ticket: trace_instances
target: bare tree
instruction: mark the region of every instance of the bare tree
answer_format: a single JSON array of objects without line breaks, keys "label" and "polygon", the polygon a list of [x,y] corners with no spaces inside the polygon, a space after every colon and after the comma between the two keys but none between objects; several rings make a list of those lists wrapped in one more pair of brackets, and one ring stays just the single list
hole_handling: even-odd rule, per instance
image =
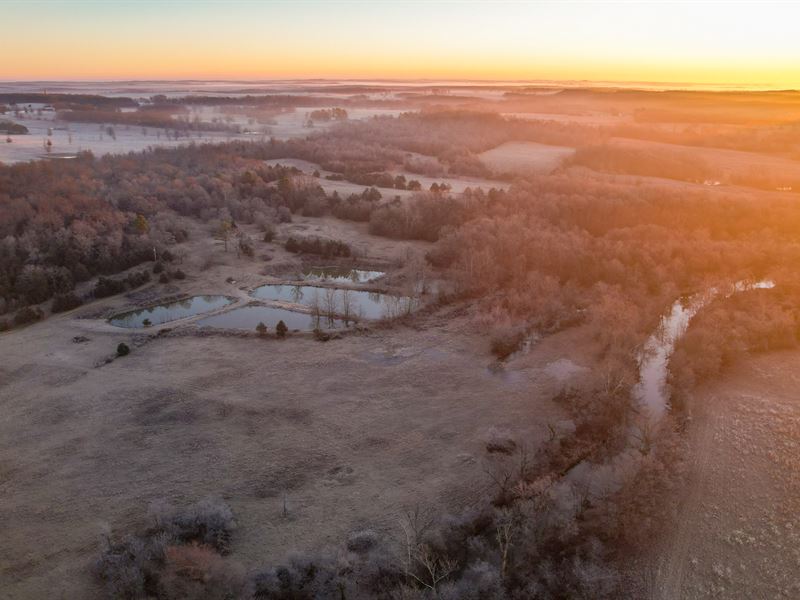
[{"label": "bare tree", "polygon": [[351,290],[347,289],[341,289],[341,300],[342,304],[341,309],[341,314],[346,322],[348,322],[353,319],[355,311],[355,299]]},{"label": "bare tree", "polygon": [[332,324],[337,312],[337,296],[335,288],[325,288],[323,298],[324,306],[324,310],[330,324]]},{"label": "bare tree", "polygon": [[216,232],[216,238],[222,241],[224,245],[225,252],[229,251],[228,250],[228,243],[231,237],[232,233],[232,227],[230,221],[223,220],[220,224]]},{"label": "bare tree", "polygon": [[501,577],[505,578],[507,571],[510,550],[512,546],[512,542],[517,529],[517,518],[509,510],[503,510],[500,514],[496,521],[496,527],[495,538],[497,542],[500,553],[501,565]]},{"label": "bare tree", "polygon": [[317,289],[315,289],[309,305],[314,322],[314,328],[318,330],[320,326],[321,314],[321,305],[320,300],[319,293]]},{"label": "bare tree", "polygon": [[449,558],[438,555],[425,540],[426,535],[433,525],[433,520],[428,511],[423,511],[417,506],[414,510],[406,513],[401,523],[405,539],[405,551],[403,559],[403,569],[409,583],[415,582],[437,595],[439,584],[459,568],[457,562]]},{"label": "bare tree", "polygon": [[570,489],[574,504],[575,515],[576,519],[581,519],[586,511],[591,507],[591,485],[586,481],[572,483]]}]

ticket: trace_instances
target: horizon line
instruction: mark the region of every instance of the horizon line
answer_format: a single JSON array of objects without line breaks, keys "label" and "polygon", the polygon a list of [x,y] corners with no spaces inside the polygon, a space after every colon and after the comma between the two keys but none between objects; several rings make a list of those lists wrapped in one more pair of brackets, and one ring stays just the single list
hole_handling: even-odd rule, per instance
[{"label": "horizon line", "polygon": [[291,77],[287,78],[269,77],[244,78],[207,77],[120,78],[76,78],[0,79],[1,85],[26,84],[93,84],[199,83],[264,84],[295,83],[342,83],[401,84],[430,84],[507,85],[513,86],[530,85],[550,86],[564,85],[579,86],[583,85],[624,86],[643,85],[647,86],[678,87],[683,86],[717,88],[750,88],[761,91],[799,91],[800,88],[763,82],[738,82],[712,83],[700,81],[615,80],[596,79],[506,79],[484,78],[443,78],[342,77]]}]

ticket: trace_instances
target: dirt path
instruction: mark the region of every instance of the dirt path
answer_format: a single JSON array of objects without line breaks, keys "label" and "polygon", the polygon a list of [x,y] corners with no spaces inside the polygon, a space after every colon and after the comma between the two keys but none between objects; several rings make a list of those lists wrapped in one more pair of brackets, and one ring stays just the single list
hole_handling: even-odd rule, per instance
[{"label": "dirt path", "polygon": [[714,438],[712,426],[709,422],[710,416],[706,414],[698,415],[691,431],[691,439],[692,457],[690,467],[690,475],[686,488],[686,496],[682,499],[679,511],[680,517],[672,534],[667,540],[664,551],[657,567],[655,588],[653,600],[674,600],[681,597],[688,557],[696,540],[696,523],[693,517],[696,513],[696,507],[702,504],[704,495],[708,492],[705,488],[702,474],[707,472],[710,466]]}]

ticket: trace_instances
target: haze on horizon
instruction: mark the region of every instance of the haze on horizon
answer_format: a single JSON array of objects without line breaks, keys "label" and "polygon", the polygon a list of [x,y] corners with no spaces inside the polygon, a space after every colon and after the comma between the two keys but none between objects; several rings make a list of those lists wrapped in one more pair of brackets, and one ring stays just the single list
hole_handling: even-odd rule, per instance
[{"label": "haze on horizon", "polygon": [[10,1],[0,8],[5,26],[0,44],[1,80],[347,78],[534,80],[540,79],[669,82],[749,85],[780,88],[800,87],[800,41],[795,26],[800,16],[800,3],[669,3],[393,2],[158,2]]}]

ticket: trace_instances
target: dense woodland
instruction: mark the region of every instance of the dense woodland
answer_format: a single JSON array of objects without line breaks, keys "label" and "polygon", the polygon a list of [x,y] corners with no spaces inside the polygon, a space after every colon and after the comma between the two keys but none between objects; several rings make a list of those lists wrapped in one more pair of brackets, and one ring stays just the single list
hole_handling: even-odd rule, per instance
[{"label": "dense woodland", "polygon": [[286,177],[282,186],[269,186],[286,174],[287,170],[259,165],[253,170],[245,169],[249,162],[239,158],[228,148],[197,147],[183,150],[162,150],[136,155],[98,159],[85,155],[69,163],[34,162],[0,169],[0,312],[7,312],[21,306],[43,302],[55,294],[71,291],[76,284],[97,275],[110,275],[150,260],[173,244],[185,240],[186,232],[170,214],[194,217],[206,222],[213,220],[252,223],[258,218],[279,221],[283,212],[297,207],[310,193],[295,191]]}]

